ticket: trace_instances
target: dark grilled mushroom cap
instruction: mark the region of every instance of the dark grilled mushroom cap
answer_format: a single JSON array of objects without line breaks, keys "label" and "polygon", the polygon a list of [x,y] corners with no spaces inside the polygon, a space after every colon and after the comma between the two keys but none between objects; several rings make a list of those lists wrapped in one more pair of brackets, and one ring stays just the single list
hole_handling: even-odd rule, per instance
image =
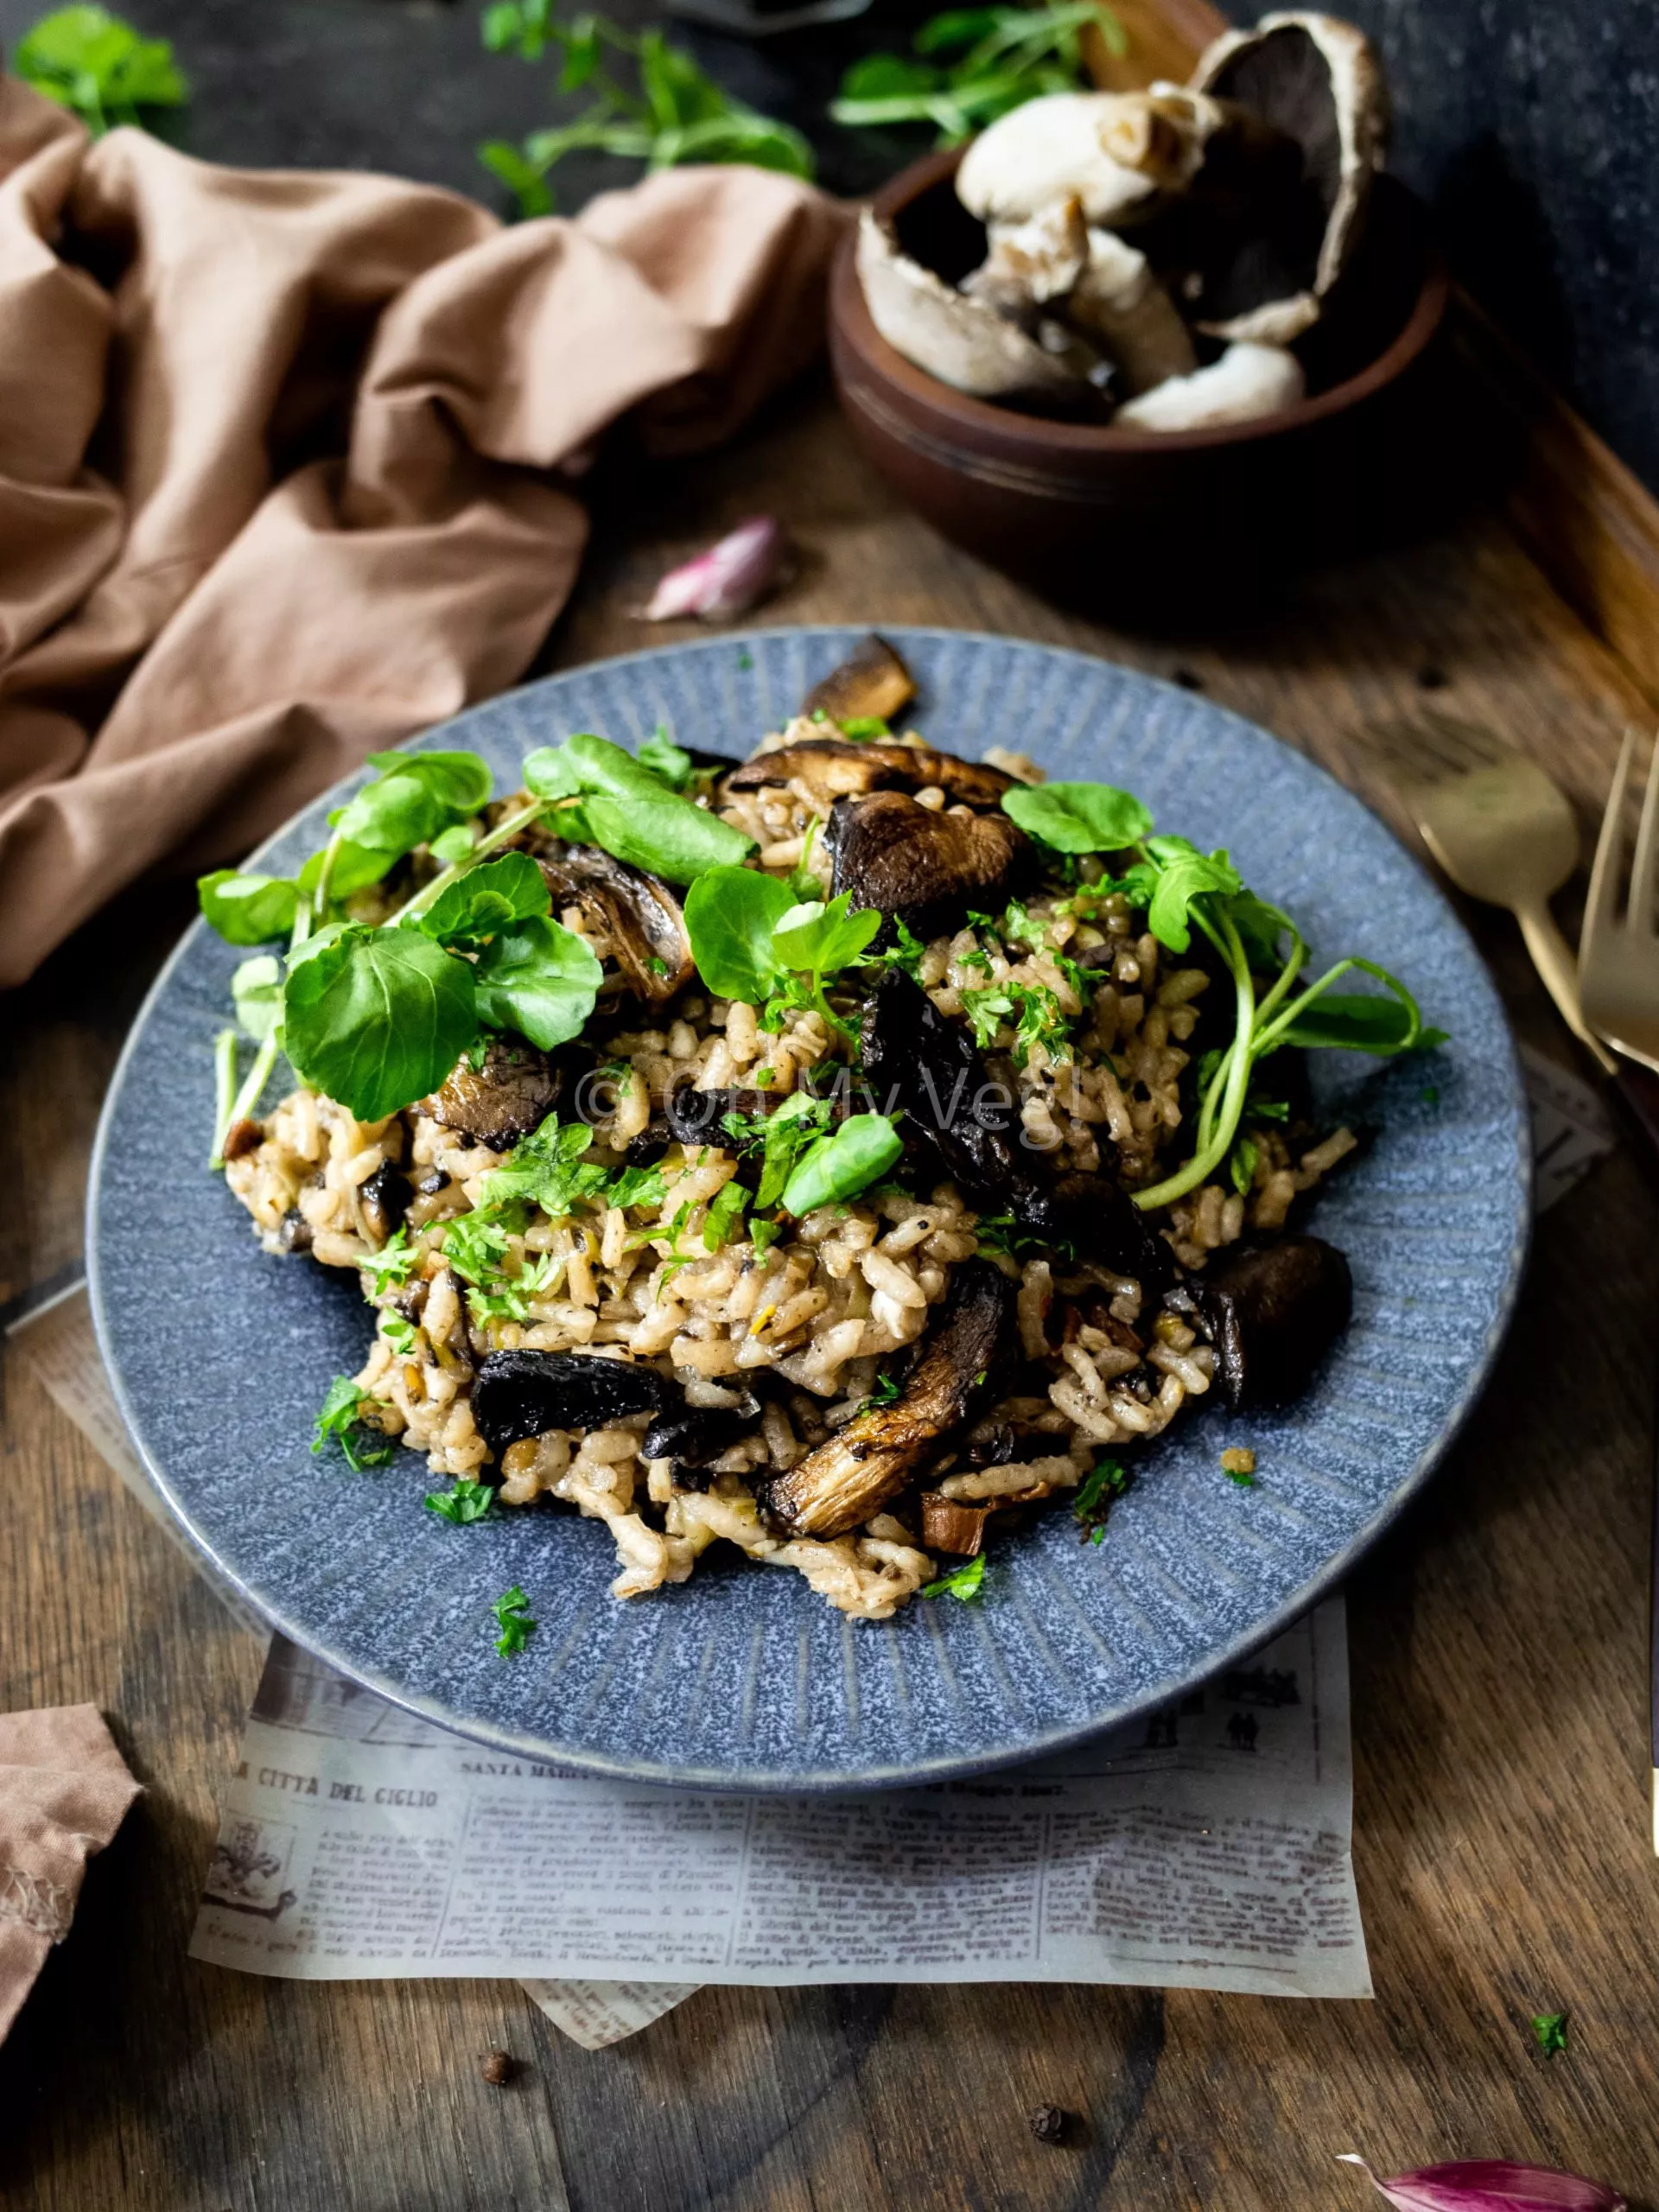
[{"label": "dark grilled mushroom cap", "polygon": [[943,1305],[920,1343],[917,1357],[899,1399],[860,1413],[771,1486],[767,1507],[773,1519],[792,1535],[831,1537],[859,1526],[912,1480],[925,1456],[988,1398],[1014,1313],[1015,1288],[989,1263],[974,1259],[958,1265]]},{"label": "dark grilled mushroom cap", "polygon": [[505,1350],[487,1354],[479,1363],[470,1402],[478,1431],[497,1459],[512,1445],[555,1429],[587,1429],[642,1412],[658,1413],[683,1405],[681,1387],[653,1369],[600,1356]]},{"label": "dark grilled mushroom cap", "polygon": [[410,1182],[399,1167],[387,1160],[359,1187],[358,1197],[365,1228],[378,1246],[385,1244],[403,1221],[413,1192]]},{"label": "dark grilled mushroom cap", "polygon": [[725,1116],[734,1113],[749,1116],[768,1114],[782,1103],[783,1094],[745,1087],[700,1090],[683,1084],[669,1094],[664,1114],[670,1138],[683,1144],[721,1145],[726,1139],[723,1123]]},{"label": "dark grilled mushroom cap", "polygon": [[1222,1384],[1233,1411],[1249,1405],[1285,1403],[1299,1396],[1317,1363],[1351,1319],[1352,1286],[1350,1268],[1341,1252],[1320,1238],[1290,1235],[1267,1244],[1230,1253],[1183,1286],[1166,1301],[1201,1319],[1215,1345]]},{"label": "dark grilled mushroom cap", "polygon": [[807,716],[820,711],[836,721],[871,718],[890,720],[915,697],[917,687],[902,659],[887,641],[873,632],[847,660],[807,691],[800,710]]},{"label": "dark grilled mushroom cap", "polygon": [[498,1036],[491,1039],[481,1067],[461,1062],[438,1091],[416,1103],[414,1109],[469,1141],[502,1152],[540,1124],[558,1100],[562,1085],[561,1071],[544,1052],[524,1040]]},{"label": "dark grilled mushroom cap", "polygon": [[868,1005],[861,1039],[866,1081],[886,1111],[890,1099],[905,1109],[904,1129],[930,1145],[945,1172],[986,1211],[1012,1211],[1020,1230],[1079,1261],[1093,1261],[1156,1288],[1173,1272],[1168,1249],[1125,1192],[1109,1177],[1082,1173],[1056,1174],[1046,1155],[1026,1146],[1011,1087],[995,1082],[965,1026],[941,1014],[921,988],[896,968],[882,976]]},{"label": "dark grilled mushroom cap", "polygon": [[854,909],[874,907],[924,935],[957,925],[969,909],[994,910],[1019,891],[1036,871],[1035,850],[1022,831],[1003,813],[967,814],[932,810],[899,791],[876,791],[866,798],[837,801],[831,814],[830,836],[833,843],[833,895],[850,891]]},{"label": "dark grilled mushroom cap", "polygon": [[632,989],[650,1002],[664,1002],[690,981],[695,971],[681,906],[674,893],[654,877],[594,847],[551,842],[537,856],[550,892],[555,912],[575,906],[594,929],[609,937],[619,969]]},{"label": "dark grilled mushroom cap", "polygon": [[994,807],[1015,779],[988,765],[968,762],[931,748],[891,742],[824,738],[805,741],[758,754],[727,779],[728,791],[748,791],[793,781],[810,792],[820,812],[828,813],[837,799],[889,788],[914,791],[934,785],[945,791],[950,800],[980,808]]},{"label": "dark grilled mushroom cap", "polygon": [[1301,162],[1285,188],[1240,221],[1217,223],[1206,236],[1195,206],[1192,223],[1198,288],[1186,310],[1199,327],[1217,336],[1287,346],[1312,325],[1357,243],[1374,176],[1385,159],[1390,118],[1385,79],[1376,51],[1357,27],[1321,13],[1268,15],[1254,29],[1225,33],[1199,58],[1192,87],[1246,109],[1299,147]]},{"label": "dark grilled mushroom cap", "polygon": [[762,1412],[758,1400],[746,1394],[744,1403],[729,1408],[684,1406],[655,1418],[641,1442],[640,1455],[645,1459],[668,1459],[691,1469],[706,1468],[753,1431]]}]

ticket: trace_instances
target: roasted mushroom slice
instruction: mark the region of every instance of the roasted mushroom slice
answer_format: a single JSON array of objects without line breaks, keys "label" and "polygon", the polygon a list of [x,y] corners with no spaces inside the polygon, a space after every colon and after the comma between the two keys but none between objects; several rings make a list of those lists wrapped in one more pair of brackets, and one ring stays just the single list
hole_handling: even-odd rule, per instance
[{"label": "roasted mushroom slice", "polygon": [[985,1212],[1011,1212],[1021,1232],[1074,1262],[1098,1263],[1155,1289],[1173,1272],[1169,1249],[1126,1192],[1110,1177],[1077,1173],[1058,1176],[1045,1156],[1027,1146],[1013,1090],[995,1081],[966,1027],[939,1012],[924,990],[900,969],[891,969],[880,979],[867,1007],[861,1045],[866,1081],[885,1111],[903,1108],[906,1132],[931,1146],[943,1168]]},{"label": "roasted mushroom slice", "polygon": [[595,847],[553,842],[538,852],[537,861],[550,892],[555,912],[577,907],[593,933],[608,939],[616,963],[631,988],[651,1003],[664,1002],[691,981],[695,969],[681,904],[672,891],[654,877]]},{"label": "roasted mushroom slice", "polygon": [[873,718],[890,721],[916,697],[917,687],[904,661],[887,640],[872,632],[846,660],[810,689],[802,702],[801,715],[809,716],[821,712],[836,722]]},{"label": "roasted mushroom slice", "polygon": [[1005,814],[935,811],[899,791],[876,791],[863,798],[840,800],[832,810],[828,840],[833,849],[832,895],[850,892],[854,909],[875,908],[922,935],[957,925],[968,909],[995,910],[1022,889],[1035,870],[1034,848]]},{"label": "roasted mushroom slice", "polygon": [[976,1505],[956,1501],[937,1492],[924,1492],[920,1498],[921,1541],[923,1548],[975,1557],[982,1548],[986,1524],[995,1509],[988,1505]]},{"label": "roasted mushroom slice", "polygon": [[1352,1317],[1351,1274],[1342,1252],[1319,1238],[1298,1235],[1227,1255],[1167,1295],[1166,1303],[1200,1319],[1215,1345],[1222,1387],[1234,1412],[1250,1405],[1281,1405],[1299,1396],[1315,1366]]},{"label": "roasted mushroom slice", "polygon": [[364,1229],[378,1247],[385,1245],[403,1221],[413,1193],[409,1179],[394,1162],[387,1160],[358,1187],[357,1198]]},{"label": "roasted mushroom slice", "polygon": [[1015,780],[1005,772],[982,763],[971,763],[927,747],[894,742],[819,739],[784,746],[757,755],[728,778],[726,788],[735,792],[794,782],[808,793],[819,811],[827,814],[837,799],[888,788],[913,792],[931,787],[944,789],[949,800],[980,808],[994,808]]},{"label": "roasted mushroom slice", "polygon": [[747,1393],[741,1403],[733,1408],[693,1407],[687,1405],[658,1416],[645,1433],[639,1453],[645,1459],[665,1459],[694,1469],[706,1468],[753,1431],[762,1412],[759,1400]]},{"label": "roasted mushroom slice", "polygon": [[1220,337],[1286,346],[1313,323],[1357,243],[1375,174],[1384,164],[1390,124],[1389,101],[1379,56],[1357,27],[1325,14],[1286,12],[1265,16],[1253,29],[1226,32],[1202,54],[1192,78],[1192,88],[1243,106],[1300,145],[1300,171],[1294,190],[1276,199],[1267,229],[1245,220],[1224,227],[1198,262],[1190,285],[1189,310],[1200,328]]},{"label": "roasted mushroom slice", "polygon": [[492,1037],[480,1066],[463,1059],[438,1091],[418,1102],[412,1109],[471,1141],[502,1152],[539,1125],[556,1103],[563,1085],[559,1070],[543,1052],[524,1040]]},{"label": "roasted mushroom slice", "polygon": [[720,1145],[725,1135],[723,1126],[726,1116],[734,1114],[752,1116],[769,1114],[782,1102],[784,1095],[747,1086],[700,1090],[684,1083],[670,1093],[664,1111],[670,1139],[683,1145]]},{"label": "roasted mushroom slice", "polygon": [[491,1352],[479,1363],[470,1402],[474,1421],[481,1437],[497,1459],[510,1445],[557,1429],[588,1430],[638,1413],[660,1414],[683,1407],[682,1386],[649,1367],[595,1355],[515,1350]]},{"label": "roasted mushroom slice", "polygon": [[857,271],[870,318],[882,338],[912,364],[954,388],[980,398],[1021,401],[1034,407],[1069,410],[1087,401],[1092,389],[1088,378],[1096,361],[1091,349],[1057,323],[1044,324],[1040,338],[1027,334],[983,302],[959,291],[901,251],[893,232],[867,210],[861,219],[857,254]]},{"label": "roasted mushroom slice", "polygon": [[911,1481],[927,1454],[986,1401],[1014,1312],[1015,1288],[989,1263],[974,1259],[958,1265],[943,1305],[921,1342],[918,1357],[899,1398],[855,1415],[824,1444],[772,1484],[766,1504],[772,1518],[791,1535],[831,1537],[858,1527]]}]

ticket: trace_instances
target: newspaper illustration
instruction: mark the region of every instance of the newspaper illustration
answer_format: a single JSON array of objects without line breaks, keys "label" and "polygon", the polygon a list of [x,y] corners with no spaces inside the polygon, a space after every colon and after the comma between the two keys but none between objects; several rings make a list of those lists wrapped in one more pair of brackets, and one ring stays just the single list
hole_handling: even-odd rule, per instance
[{"label": "newspaper illustration", "polygon": [[510,1975],[543,1983],[625,1985],[643,2010],[687,1985],[1002,1980],[1123,1982],[1328,1997],[1370,1993],[1351,1866],[1345,1633],[1340,1600],[1327,1603],[1249,1663],[1135,1727],[1026,1768],[911,1790],[775,1798],[632,1786],[491,1751],[412,1717],[279,1639],[274,1643],[227,1801],[191,1949],[198,1959],[296,1979]]}]

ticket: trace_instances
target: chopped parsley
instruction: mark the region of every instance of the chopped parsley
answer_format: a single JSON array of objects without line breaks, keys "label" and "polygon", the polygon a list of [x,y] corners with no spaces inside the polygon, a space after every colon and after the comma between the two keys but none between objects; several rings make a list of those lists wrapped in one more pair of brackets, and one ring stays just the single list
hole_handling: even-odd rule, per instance
[{"label": "chopped parsley", "polygon": [[704,1249],[710,1253],[718,1252],[741,1230],[743,1211],[750,1193],[734,1179],[724,1185],[708,1207],[702,1234]]},{"label": "chopped parsley", "polygon": [[458,1476],[448,1492],[427,1494],[423,1502],[427,1509],[454,1525],[469,1525],[492,1516],[495,1495],[490,1485]]},{"label": "chopped parsley", "polygon": [[920,1597],[929,1599],[948,1595],[965,1603],[982,1598],[986,1560],[982,1553],[920,1590]]},{"label": "chopped parsley", "polygon": [[404,1285],[420,1264],[423,1254],[409,1246],[406,1227],[400,1226],[380,1250],[365,1256],[357,1262],[362,1273],[370,1277],[374,1292]]},{"label": "chopped parsley", "polygon": [[389,1463],[397,1449],[392,1440],[359,1420],[359,1409],[366,1398],[364,1391],[346,1376],[336,1376],[330,1385],[315,1422],[311,1449],[314,1455],[322,1452],[331,1440],[338,1443],[349,1466],[356,1471]]},{"label": "chopped parsley", "polygon": [[752,1218],[748,1224],[748,1236],[757,1260],[762,1258],[783,1233],[783,1224],[773,1219]]},{"label": "chopped parsley", "polygon": [[530,1300],[553,1286],[563,1263],[548,1253],[534,1262],[526,1262],[516,1276],[501,1276],[488,1287],[468,1289],[467,1300],[474,1319],[480,1322],[493,1319],[523,1323],[529,1319]]},{"label": "chopped parsley", "polygon": [[891,726],[886,719],[877,716],[862,716],[842,720],[838,726],[845,737],[856,741],[880,739],[891,737]]},{"label": "chopped parsley", "polygon": [[501,1277],[502,1265],[511,1249],[510,1234],[499,1215],[486,1206],[451,1221],[444,1232],[443,1249],[454,1272],[471,1285],[481,1287]]},{"label": "chopped parsley", "polygon": [[416,1332],[413,1323],[396,1313],[383,1313],[380,1319],[380,1332],[384,1338],[399,1356],[410,1357],[414,1351]]},{"label": "chopped parsley", "polygon": [[1128,1490],[1131,1478],[1120,1462],[1110,1459],[1099,1460],[1080,1485],[1073,1508],[1073,1516],[1082,1529],[1084,1541],[1098,1545],[1103,1541],[1111,1505]]},{"label": "chopped parsley", "polygon": [[492,1611],[500,1630],[494,1647],[498,1654],[504,1656],[515,1655],[524,1649],[530,1636],[538,1626],[538,1622],[529,1614],[527,1596],[521,1587],[516,1585],[493,1601]]},{"label": "chopped parsley", "polygon": [[1561,2012],[1532,2017],[1532,2030],[1540,2051],[1547,2058],[1569,2052],[1567,2029],[1567,2013]]},{"label": "chopped parsley", "polygon": [[1248,1196],[1252,1187],[1260,1156],[1260,1147],[1249,1136],[1241,1136],[1232,1147],[1229,1166],[1230,1177],[1236,1191],[1242,1197]]},{"label": "chopped parsley", "polygon": [[896,1375],[884,1371],[876,1377],[872,1391],[862,1402],[859,1408],[861,1412],[896,1402],[901,1395],[901,1387]]},{"label": "chopped parsley", "polygon": [[893,919],[894,942],[893,945],[875,957],[888,965],[900,968],[914,980],[919,980],[919,968],[926,947],[912,932],[900,918],[894,916]]}]

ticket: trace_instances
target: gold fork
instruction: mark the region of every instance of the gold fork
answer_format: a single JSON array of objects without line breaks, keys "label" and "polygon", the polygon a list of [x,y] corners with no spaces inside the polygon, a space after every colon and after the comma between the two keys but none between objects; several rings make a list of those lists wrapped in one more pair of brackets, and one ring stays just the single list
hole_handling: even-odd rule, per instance
[{"label": "gold fork", "polygon": [[1659,1070],[1659,936],[1655,921],[1656,882],[1659,878],[1659,751],[1650,759],[1631,868],[1627,912],[1622,923],[1618,917],[1618,892],[1624,845],[1624,818],[1637,740],[1637,732],[1627,728],[1605,810],[1592,869],[1580,947],[1580,994],[1586,1018],[1619,1052],[1650,1068]]},{"label": "gold fork", "polygon": [[1605,1075],[1614,1075],[1618,1065],[1586,1018],[1572,954],[1550,912],[1549,899],[1573,875],[1580,859],[1580,837],[1575,818],[1565,795],[1541,767],[1479,727],[1427,710],[1416,722],[1378,725],[1373,733],[1394,759],[1394,780],[1432,855],[1456,886],[1472,897],[1506,908],[1516,916],[1533,963],[1562,1017]]}]

